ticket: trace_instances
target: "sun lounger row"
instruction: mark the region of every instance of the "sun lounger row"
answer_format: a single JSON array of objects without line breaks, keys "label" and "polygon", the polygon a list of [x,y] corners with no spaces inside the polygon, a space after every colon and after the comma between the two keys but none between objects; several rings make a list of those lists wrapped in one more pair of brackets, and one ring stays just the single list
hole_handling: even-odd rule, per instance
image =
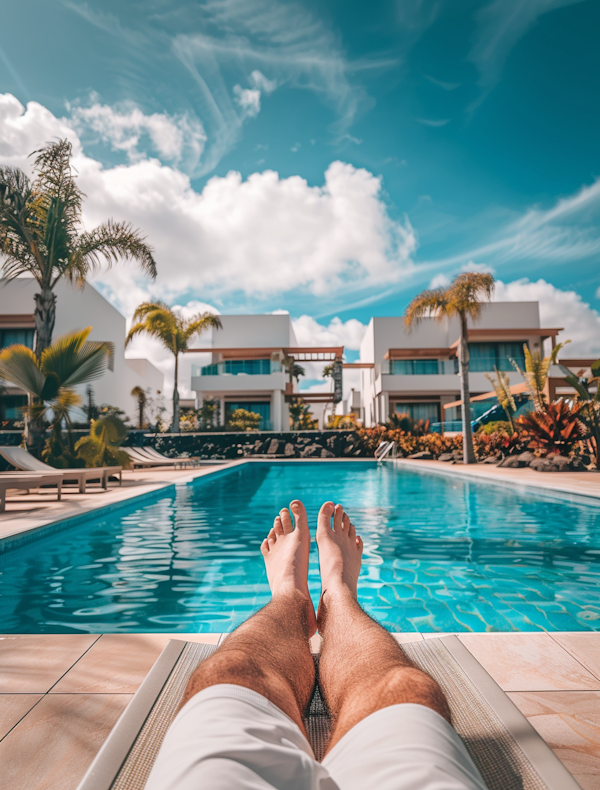
[{"label": "sun lounger row", "polygon": [[[12,466],[21,472],[45,475],[53,474],[56,478],[60,477],[61,485],[68,482],[77,482],[79,493],[86,493],[86,483],[97,480],[105,490],[108,486],[108,479],[112,476],[118,476],[120,485],[122,481],[122,466],[111,466],[94,468],[56,469],[36,458],[23,448],[19,447],[0,446],[0,455]],[[49,478],[46,483],[50,484]]]},{"label": "sun lounger row", "polygon": [[0,512],[4,512],[6,507],[6,494],[8,490],[24,490],[28,491],[33,488],[37,488],[43,485],[55,485],[57,488],[57,500],[61,501],[63,476],[60,472],[56,473],[45,473],[23,472],[15,473],[5,472],[0,475]]}]

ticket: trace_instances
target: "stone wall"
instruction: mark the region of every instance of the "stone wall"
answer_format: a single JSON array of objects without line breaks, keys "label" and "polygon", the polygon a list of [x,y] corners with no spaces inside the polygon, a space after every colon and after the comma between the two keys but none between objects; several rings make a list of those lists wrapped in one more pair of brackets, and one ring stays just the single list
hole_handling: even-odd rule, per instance
[{"label": "stone wall", "polygon": [[352,431],[331,431],[247,432],[243,433],[223,432],[164,434],[151,435],[143,432],[131,432],[127,443],[131,446],[151,446],[168,456],[187,455],[207,459],[226,459],[254,457],[281,458],[340,458],[367,457],[368,454],[356,432]]}]

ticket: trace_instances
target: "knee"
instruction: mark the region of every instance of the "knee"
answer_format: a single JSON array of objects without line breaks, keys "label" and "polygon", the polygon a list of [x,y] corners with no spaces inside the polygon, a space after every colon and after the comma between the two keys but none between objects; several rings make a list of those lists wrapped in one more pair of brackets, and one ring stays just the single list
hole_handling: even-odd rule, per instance
[{"label": "knee", "polygon": [[388,705],[406,703],[419,704],[431,708],[450,722],[451,718],[449,706],[443,691],[435,679],[421,670],[413,667],[400,667],[388,670],[380,682],[378,692]]}]

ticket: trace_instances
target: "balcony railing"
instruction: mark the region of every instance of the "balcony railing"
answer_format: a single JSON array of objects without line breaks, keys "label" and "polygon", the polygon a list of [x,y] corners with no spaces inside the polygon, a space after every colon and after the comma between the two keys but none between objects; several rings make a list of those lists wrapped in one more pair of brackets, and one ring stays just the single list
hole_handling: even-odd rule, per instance
[{"label": "balcony railing", "polygon": [[269,359],[253,359],[251,360],[227,360],[202,367],[193,365],[191,373],[193,377],[200,376],[237,375],[267,375],[281,371],[281,364],[277,361]]},{"label": "balcony railing", "polygon": [[[509,372],[514,370],[514,369],[508,357],[480,357],[470,356],[469,363],[469,372],[493,372],[495,367],[501,371]],[[522,370],[525,366],[525,361],[523,357],[519,357],[514,360]]]}]

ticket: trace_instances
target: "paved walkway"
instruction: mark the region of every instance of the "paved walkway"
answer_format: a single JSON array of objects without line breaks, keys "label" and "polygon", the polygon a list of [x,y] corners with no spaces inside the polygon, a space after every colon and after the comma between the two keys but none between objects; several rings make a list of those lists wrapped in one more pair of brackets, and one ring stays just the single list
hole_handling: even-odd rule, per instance
[{"label": "paved walkway", "polygon": [[[14,790],[74,790],[95,755],[170,637],[216,644],[219,634],[107,634],[100,635],[7,635],[0,638],[0,760],[4,785]],[[458,634],[459,638],[515,702],[585,790],[600,790],[600,634],[585,632],[562,633]],[[439,634],[397,634],[399,643],[440,636]]]}]

